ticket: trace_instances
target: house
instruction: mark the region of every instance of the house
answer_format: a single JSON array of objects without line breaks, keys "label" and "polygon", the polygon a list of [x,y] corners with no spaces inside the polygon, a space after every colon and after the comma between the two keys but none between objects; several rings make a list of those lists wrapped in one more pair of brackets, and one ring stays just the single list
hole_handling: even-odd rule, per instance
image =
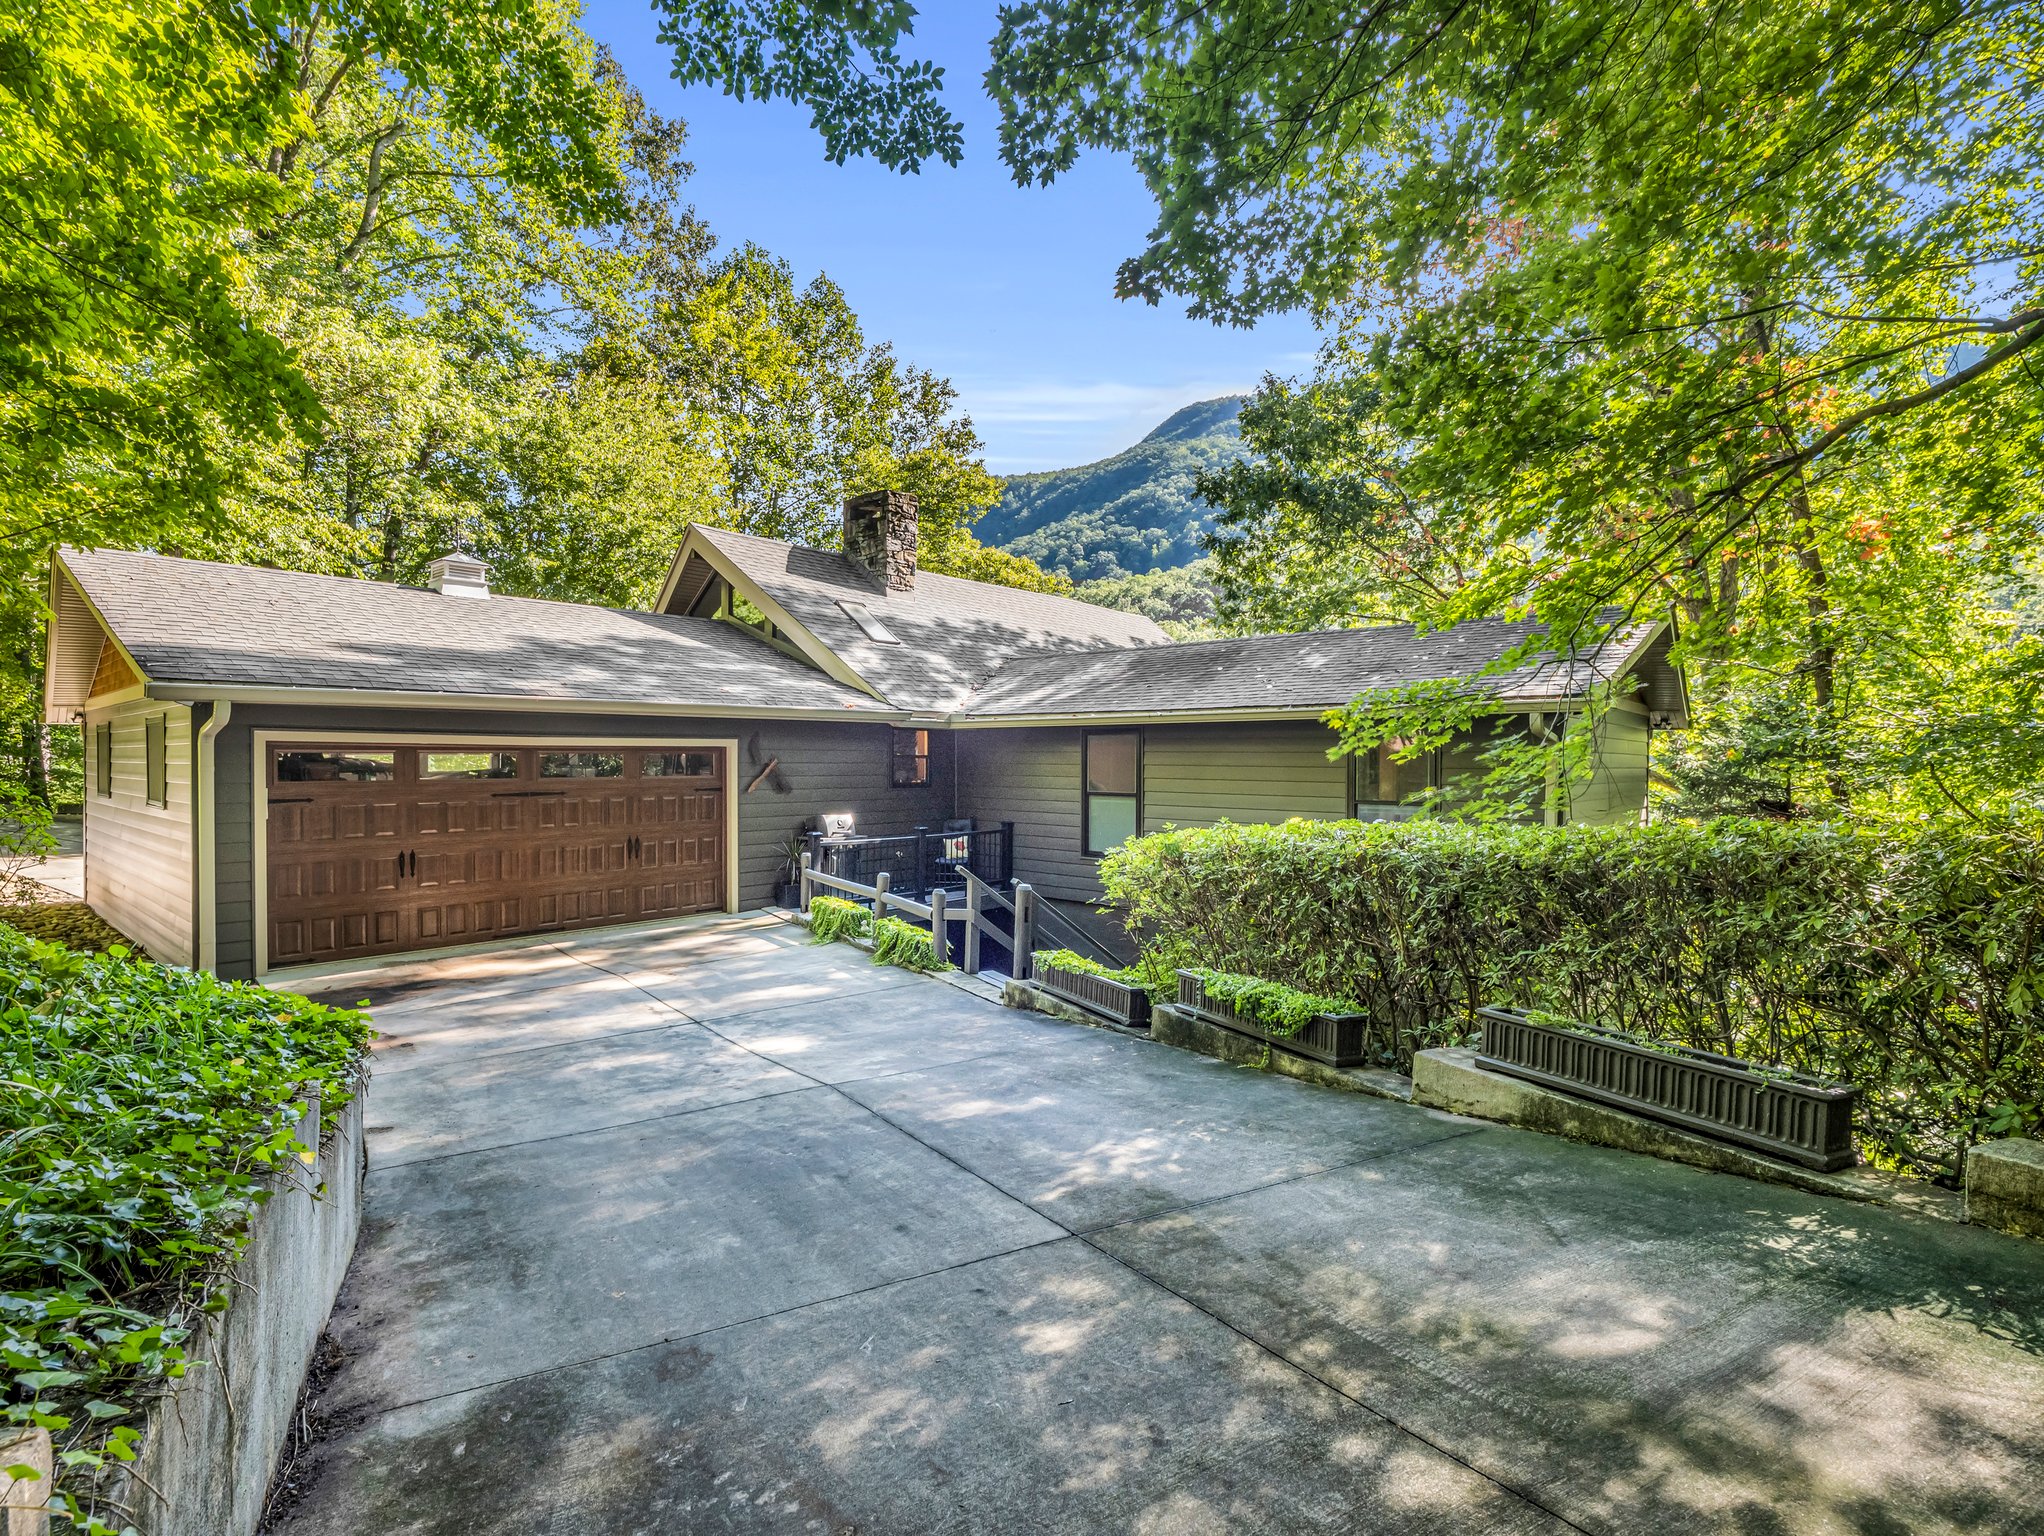
[{"label": "house", "polygon": [[[844,554],[690,526],[651,612],[494,595],[478,560],[445,556],[425,589],[115,551],[60,550],[53,559],[46,718],[85,728],[87,900],[157,957],[235,977],[487,938],[768,904],[793,837],[824,812],[852,811],[862,833],[905,833],[960,817],[1011,825],[1012,870],[1048,900],[1080,907],[1098,898],[1097,858],[1134,831],[1174,824],[1408,813],[1411,790],[1456,768],[1458,748],[1415,763],[1330,761],[1324,712],[1367,690],[1426,678],[1474,676],[1528,636],[1527,626],[1499,621],[1428,634],[1398,627],[1175,644],[1148,619],[1061,598],[917,571],[914,499],[887,493],[847,504]],[[1498,723],[1570,712],[1595,689],[1616,689],[1596,772],[1553,816],[1616,821],[1641,814],[1650,731],[1685,723],[1684,695],[1663,622],[1617,632],[1593,655],[1537,662],[1489,680]]]}]

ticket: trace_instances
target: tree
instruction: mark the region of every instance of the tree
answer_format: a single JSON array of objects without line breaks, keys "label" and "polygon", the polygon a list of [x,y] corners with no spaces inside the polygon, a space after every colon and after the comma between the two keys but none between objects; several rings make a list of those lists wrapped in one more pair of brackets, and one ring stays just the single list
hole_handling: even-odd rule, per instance
[{"label": "tree", "polygon": [[1184,566],[1163,568],[1143,573],[1096,579],[1080,584],[1074,594],[1085,601],[1146,616],[1158,622],[1176,640],[1197,640],[1220,635],[1212,560],[1202,558]]},{"label": "tree", "polygon": [[[0,21],[0,350],[0,520],[10,557],[22,562],[61,539],[133,543],[219,515],[223,444],[311,431],[322,417],[319,398],[287,345],[248,303],[261,233],[292,206],[289,172],[323,92],[366,75],[438,95],[448,129],[489,147],[564,218],[601,217],[615,196],[590,138],[591,98],[542,3],[314,6],[306,0],[146,0],[140,4],[83,3],[11,9]],[[320,32],[334,39],[331,53],[314,47]]]}]

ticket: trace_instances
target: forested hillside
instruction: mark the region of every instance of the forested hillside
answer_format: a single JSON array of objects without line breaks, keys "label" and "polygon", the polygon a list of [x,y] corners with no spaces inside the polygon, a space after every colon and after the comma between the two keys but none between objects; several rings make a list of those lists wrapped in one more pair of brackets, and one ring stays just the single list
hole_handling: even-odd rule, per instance
[{"label": "forested hillside", "polygon": [[1211,507],[1195,492],[1196,475],[1235,461],[1244,455],[1237,418],[1243,398],[1235,395],[1183,407],[1134,446],[1107,459],[1075,468],[1009,478],[999,502],[974,530],[984,543],[1001,546],[1080,582],[1186,565],[1201,555],[1200,535],[1211,526]]}]

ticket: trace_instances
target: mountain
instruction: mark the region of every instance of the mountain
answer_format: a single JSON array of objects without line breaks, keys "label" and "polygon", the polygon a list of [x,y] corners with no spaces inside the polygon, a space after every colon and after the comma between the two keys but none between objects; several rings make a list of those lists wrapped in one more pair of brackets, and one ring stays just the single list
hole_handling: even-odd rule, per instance
[{"label": "mountain", "polygon": [[1194,491],[1194,477],[1244,455],[1237,419],[1244,397],[1233,396],[1190,405],[1176,412],[1134,446],[1096,464],[1008,478],[1001,501],[974,527],[976,536],[1080,581],[1110,578],[1187,565],[1200,556],[1199,534],[1210,526],[1211,509]]}]

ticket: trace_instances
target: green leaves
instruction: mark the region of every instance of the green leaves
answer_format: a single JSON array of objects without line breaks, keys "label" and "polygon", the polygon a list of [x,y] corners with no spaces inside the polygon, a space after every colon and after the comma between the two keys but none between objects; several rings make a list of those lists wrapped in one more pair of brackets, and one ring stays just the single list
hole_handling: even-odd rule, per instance
[{"label": "green leaves", "polygon": [[62,1465],[83,1470],[134,1457],[138,1430],[111,1422],[129,1414],[133,1391],[148,1381],[182,1375],[188,1364],[183,1346],[197,1317],[224,1301],[216,1282],[244,1240],[248,1218],[267,1193],[267,1169],[291,1152],[298,1100],[315,1092],[329,1127],[357,1090],[369,1031],[366,1016],[188,970],[160,967],[117,950],[88,958],[0,928],[0,1112],[0,1359],[11,1372],[6,1417],[71,1435]]},{"label": "green leaves", "polygon": [[2044,1130],[2044,1042],[2033,1022],[2044,952],[2044,834],[2034,822],[1880,835],[1825,825],[1725,820],[1702,824],[1564,828],[1308,822],[1164,832],[1128,842],[1102,863],[1103,885],[1142,936],[1146,966],[1215,969],[1353,1003],[1411,1047],[1468,1027],[1478,1006],[1505,1002],[1861,1086],[1861,1150],[1876,1163],[1949,1179],[1964,1147],[1986,1138]]},{"label": "green leaves", "polygon": [[931,933],[897,918],[883,916],[873,923],[873,957],[876,963],[892,965],[918,972],[931,973],[949,969],[948,964],[937,957]]},{"label": "green leaves", "polygon": [[817,896],[810,902],[809,925],[813,941],[821,943],[856,938],[871,938],[873,930],[873,915],[869,909],[856,902],[831,896]]},{"label": "green leaves", "polygon": [[962,156],[962,125],[941,106],[942,70],[924,61],[902,60],[897,44],[912,31],[916,8],[905,0],[655,0],[664,17],[658,37],[674,49],[673,77],[684,85],[715,83],[737,98],[785,99],[810,107],[830,160],[842,165],[851,155],[870,155],[892,169],[914,172],[930,157],[955,165]]}]

